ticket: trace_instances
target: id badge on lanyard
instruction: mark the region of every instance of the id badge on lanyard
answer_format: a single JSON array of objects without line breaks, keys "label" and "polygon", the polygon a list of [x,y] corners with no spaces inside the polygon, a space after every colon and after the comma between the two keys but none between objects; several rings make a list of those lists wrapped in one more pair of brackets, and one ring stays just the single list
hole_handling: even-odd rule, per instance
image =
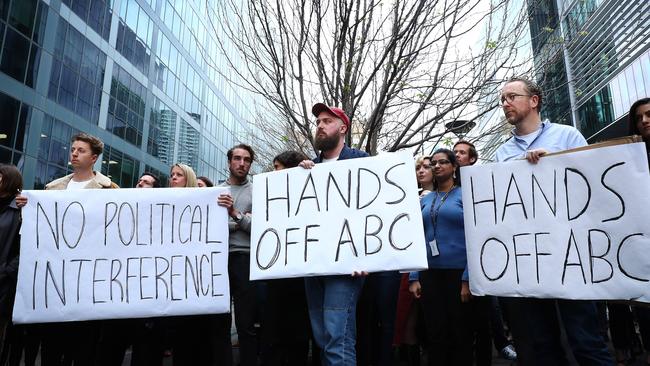
[{"label": "id badge on lanyard", "polygon": [[437,219],[438,213],[442,206],[445,202],[448,196],[455,187],[456,186],[452,186],[452,187],[441,199],[440,205],[437,210],[434,210],[438,197],[438,191],[435,192],[436,195],[434,200],[431,205],[430,214],[432,220],[434,231],[434,239],[429,242],[429,246],[433,257],[440,255],[440,254],[437,242],[435,238],[435,234],[437,230]]}]

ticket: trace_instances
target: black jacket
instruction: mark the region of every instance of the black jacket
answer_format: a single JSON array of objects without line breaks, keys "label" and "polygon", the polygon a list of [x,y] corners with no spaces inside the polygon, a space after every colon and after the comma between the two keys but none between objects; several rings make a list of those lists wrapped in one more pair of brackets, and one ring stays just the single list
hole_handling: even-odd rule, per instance
[{"label": "black jacket", "polygon": [[5,317],[11,317],[16,288],[18,269],[20,239],[21,215],[20,210],[16,205],[15,199],[7,205],[0,208],[0,316]]}]

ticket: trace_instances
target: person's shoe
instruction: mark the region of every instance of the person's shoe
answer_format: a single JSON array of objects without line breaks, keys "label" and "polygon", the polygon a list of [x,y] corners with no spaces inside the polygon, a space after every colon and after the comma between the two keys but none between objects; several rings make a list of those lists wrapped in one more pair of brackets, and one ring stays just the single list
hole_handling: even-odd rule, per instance
[{"label": "person's shoe", "polygon": [[500,352],[501,357],[507,360],[514,361],[518,360],[517,359],[517,354],[513,346],[511,345],[507,345],[507,346],[503,348]]}]

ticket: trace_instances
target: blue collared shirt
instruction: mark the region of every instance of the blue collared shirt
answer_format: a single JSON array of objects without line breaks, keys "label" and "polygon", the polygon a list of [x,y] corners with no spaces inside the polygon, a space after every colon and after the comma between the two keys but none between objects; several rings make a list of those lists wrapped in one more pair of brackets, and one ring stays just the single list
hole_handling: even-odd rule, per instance
[{"label": "blue collared shirt", "polygon": [[497,149],[496,154],[496,161],[501,162],[520,158],[524,158],[527,151],[532,149],[543,148],[550,153],[588,145],[586,140],[576,128],[565,125],[552,123],[548,120],[544,120],[540,126],[539,132],[534,140],[528,145],[525,140],[519,137],[512,130],[512,137]]}]

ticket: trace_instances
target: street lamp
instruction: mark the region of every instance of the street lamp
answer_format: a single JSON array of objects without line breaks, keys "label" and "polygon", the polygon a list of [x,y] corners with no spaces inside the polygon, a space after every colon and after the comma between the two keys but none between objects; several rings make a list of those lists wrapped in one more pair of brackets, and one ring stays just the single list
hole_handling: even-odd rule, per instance
[{"label": "street lamp", "polygon": [[470,130],[476,126],[475,122],[467,120],[453,120],[453,121],[446,123],[445,126],[446,129],[452,132],[461,140]]}]

